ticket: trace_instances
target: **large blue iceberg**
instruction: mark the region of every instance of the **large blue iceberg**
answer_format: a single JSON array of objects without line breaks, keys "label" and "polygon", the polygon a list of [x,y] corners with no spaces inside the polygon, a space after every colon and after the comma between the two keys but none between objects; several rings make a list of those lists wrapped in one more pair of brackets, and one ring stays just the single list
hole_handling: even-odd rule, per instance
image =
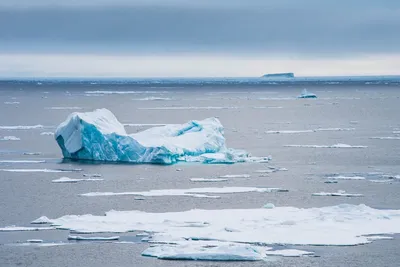
[{"label": "large blue iceberg", "polygon": [[55,138],[62,151],[64,158],[86,160],[141,163],[172,164],[181,161],[191,162],[214,163],[259,162],[266,162],[268,158],[253,157],[243,150],[228,149],[225,144],[224,129],[218,118],[210,118],[199,121],[190,121],[184,124],[170,125],[155,127],[133,134],[127,134],[123,126],[117,119],[112,112],[106,109],[98,109],[92,112],[81,113],[77,112],[70,114],[66,120],[59,125],[55,133]]}]

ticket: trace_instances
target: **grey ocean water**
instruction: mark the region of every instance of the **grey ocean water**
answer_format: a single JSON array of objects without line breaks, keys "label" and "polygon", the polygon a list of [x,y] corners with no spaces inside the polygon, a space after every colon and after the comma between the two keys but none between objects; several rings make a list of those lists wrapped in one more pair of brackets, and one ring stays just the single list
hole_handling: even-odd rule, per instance
[{"label": "grey ocean water", "polygon": [[[400,130],[400,99],[399,82],[382,83],[354,82],[323,83],[319,82],[270,84],[234,83],[183,83],[167,84],[149,83],[31,82],[0,82],[0,126],[15,126],[44,125],[42,129],[11,130],[0,127],[0,137],[17,136],[21,141],[0,141],[0,160],[45,160],[45,163],[0,163],[0,227],[12,225],[29,226],[31,221],[43,215],[54,218],[69,214],[94,214],[101,215],[110,210],[136,210],[157,212],[180,211],[194,209],[258,208],[269,202],[278,206],[317,207],[347,203],[357,204],[362,203],[380,209],[400,209],[399,181],[390,183],[372,183],[368,179],[379,179],[379,174],[400,175],[400,140],[371,139],[371,137],[400,137],[395,132]],[[89,111],[98,108],[109,108],[122,123],[143,124],[181,123],[191,120],[217,116],[224,126],[228,147],[244,149],[256,156],[272,156],[270,163],[222,165],[180,164],[170,166],[115,164],[96,164],[64,161],[52,135],[41,135],[42,132],[54,132],[57,125],[73,111]],[[71,243],[64,246],[48,247],[18,246],[14,245],[33,238],[48,241],[67,242],[68,231],[0,232],[0,266],[387,266],[398,266],[400,239],[376,241],[371,244],[351,247],[299,247],[314,252],[320,257],[275,258],[270,262],[229,263],[164,261],[139,256],[148,245],[135,237],[135,233],[121,234],[122,240],[138,242],[127,244],[105,243]],[[99,191],[104,192],[143,191],[153,189],[208,187],[215,186],[245,186],[280,187],[290,190],[284,193],[253,193],[225,194],[219,199],[210,199],[183,197],[147,197],[143,200],[136,200],[131,196],[99,197],[83,197],[78,194]],[[104,181],[69,184],[57,184],[50,181],[61,177],[82,178],[85,173],[101,174]],[[189,178],[213,178],[229,174],[250,174],[251,178],[235,178],[223,183],[192,183]],[[325,184],[325,176],[336,174],[355,174],[367,176],[368,180],[356,181],[340,181],[336,184]],[[312,193],[323,191],[334,192],[338,190],[364,194],[359,198],[331,197],[312,197]],[[265,131],[300,130],[311,130],[319,128],[355,128],[350,130],[287,134],[269,134]],[[31,172],[7,172],[3,169],[83,169],[79,172],[61,173]],[[333,145],[339,143],[368,147],[356,149],[287,147],[287,145]],[[295,99],[304,87],[318,95],[318,99]],[[254,171],[273,166],[289,169],[263,176]],[[150,126],[127,126],[127,131],[132,133]],[[26,155],[25,152],[40,152],[40,155]],[[61,109],[66,107],[78,107],[82,110]],[[113,91],[112,95],[94,91]]]}]

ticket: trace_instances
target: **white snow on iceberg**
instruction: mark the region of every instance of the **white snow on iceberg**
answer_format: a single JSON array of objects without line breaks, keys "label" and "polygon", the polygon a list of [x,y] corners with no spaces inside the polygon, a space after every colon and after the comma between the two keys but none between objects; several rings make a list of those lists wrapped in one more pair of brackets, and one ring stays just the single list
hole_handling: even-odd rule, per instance
[{"label": "white snow on iceberg", "polygon": [[66,120],[58,126],[55,136],[65,158],[88,160],[140,163],[172,164],[180,161],[212,163],[258,162],[268,160],[268,158],[251,157],[248,153],[240,150],[228,149],[225,144],[224,129],[217,118],[210,118],[200,121],[190,121],[186,124],[176,125],[168,125],[160,127],[154,127],[138,133],[128,135],[123,126],[108,109],[99,109],[92,112],[80,113],[76,112],[71,114]]},{"label": "white snow on iceberg", "polygon": [[[60,218],[51,220],[55,227],[61,229],[69,229],[78,233],[98,233],[111,232],[118,233],[134,231],[144,231],[153,233],[151,239],[154,243],[160,240],[164,241],[189,240],[215,240],[238,243],[281,244],[312,245],[352,245],[363,244],[373,242],[365,235],[378,235],[400,233],[400,210],[381,210],[372,208],[362,204],[358,205],[342,204],[343,205],[313,208],[277,207],[270,209],[261,208],[257,209],[190,210],[181,212],[151,213],[140,211],[108,211],[105,216],[85,215],[67,215]],[[239,231],[226,231],[226,229],[236,229]]]}]

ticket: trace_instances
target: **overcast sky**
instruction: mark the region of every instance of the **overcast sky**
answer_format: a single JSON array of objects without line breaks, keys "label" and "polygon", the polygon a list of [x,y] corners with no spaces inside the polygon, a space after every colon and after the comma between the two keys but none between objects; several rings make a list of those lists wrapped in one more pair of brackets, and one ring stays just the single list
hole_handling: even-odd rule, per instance
[{"label": "overcast sky", "polygon": [[2,0],[0,6],[0,76],[131,76],[135,77],[164,76],[258,76],[267,72],[293,71],[301,75],[331,75],[400,74],[400,0],[369,0],[245,0],[204,0],[200,1],[186,0],[74,0],[67,1],[45,0]]}]

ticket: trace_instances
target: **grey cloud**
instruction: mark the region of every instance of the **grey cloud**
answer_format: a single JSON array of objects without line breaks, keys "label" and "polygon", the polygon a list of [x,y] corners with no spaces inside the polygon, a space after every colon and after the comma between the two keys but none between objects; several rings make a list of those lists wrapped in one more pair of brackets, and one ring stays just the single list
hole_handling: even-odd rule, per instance
[{"label": "grey cloud", "polygon": [[[301,1],[288,0],[276,1],[196,1],[174,0],[169,7],[157,0],[153,0],[144,5],[144,1],[134,1],[129,4],[124,0],[113,1],[119,5],[113,6],[110,1],[102,0],[108,6],[89,6],[94,2],[88,0],[80,1],[79,7],[55,7],[50,0],[40,0],[35,8],[29,8],[29,1],[20,1],[19,8],[6,7],[0,4],[0,52],[63,52],[86,53],[195,53],[274,54],[317,55],[334,56],[358,53],[400,53],[400,3],[396,1],[319,1],[315,0]],[[201,2],[201,6],[192,3]]]}]

